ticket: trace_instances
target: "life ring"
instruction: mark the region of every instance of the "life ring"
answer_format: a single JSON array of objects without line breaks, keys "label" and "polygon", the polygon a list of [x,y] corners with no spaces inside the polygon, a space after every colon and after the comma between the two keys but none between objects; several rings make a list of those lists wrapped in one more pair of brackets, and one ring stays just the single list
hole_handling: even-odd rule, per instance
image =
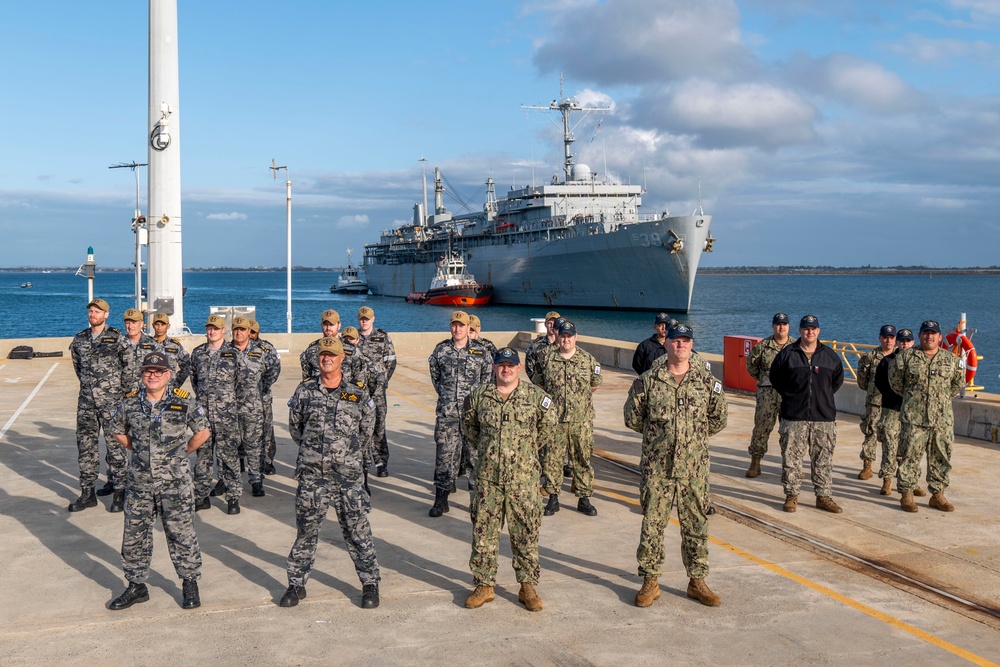
[{"label": "life ring", "polygon": [[966,384],[971,384],[977,371],[978,361],[977,353],[974,345],[968,337],[958,332],[950,332],[946,337],[948,348],[952,353],[959,357],[965,356],[965,378]]}]

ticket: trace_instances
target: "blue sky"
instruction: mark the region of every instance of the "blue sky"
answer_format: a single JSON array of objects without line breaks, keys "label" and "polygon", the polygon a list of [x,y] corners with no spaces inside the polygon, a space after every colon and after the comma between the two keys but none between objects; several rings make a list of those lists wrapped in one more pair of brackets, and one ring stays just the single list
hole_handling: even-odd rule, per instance
[{"label": "blue sky", "polygon": [[[407,220],[420,196],[420,157],[441,170],[464,198],[470,198],[492,174],[500,191],[557,173],[562,159],[558,131],[541,114],[525,114],[520,104],[546,104],[557,96],[561,72],[567,94],[615,106],[596,131],[596,117],[578,127],[577,159],[622,181],[646,182],[645,211],[690,212],[701,199],[718,241],[703,265],[997,265],[1000,242],[1000,0],[951,0],[891,2],[840,0],[575,0],[411,3],[261,2],[220,3],[179,0],[180,112],[185,266],[284,265],[284,174],[275,182],[267,168],[272,157],[289,166],[293,184],[294,264],[330,266],[343,264],[345,247],[360,250],[394,224]],[[131,261],[134,178],[128,170],[108,170],[108,165],[146,159],[147,5],[139,0],[55,1],[6,5],[0,33],[0,266],[78,265],[88,245],[96,246],[98,264],[124,267]]]}]

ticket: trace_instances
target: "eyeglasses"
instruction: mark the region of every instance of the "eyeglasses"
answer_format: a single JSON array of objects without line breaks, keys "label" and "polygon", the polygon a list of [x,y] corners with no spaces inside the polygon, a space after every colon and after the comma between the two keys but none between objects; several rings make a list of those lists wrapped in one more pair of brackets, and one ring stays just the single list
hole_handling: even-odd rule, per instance
[{"label": "eyeglasses", "polygon": [[168,371],[168,369],[143,369],[143,376],[153,376],[157,377],[162,375]]}]

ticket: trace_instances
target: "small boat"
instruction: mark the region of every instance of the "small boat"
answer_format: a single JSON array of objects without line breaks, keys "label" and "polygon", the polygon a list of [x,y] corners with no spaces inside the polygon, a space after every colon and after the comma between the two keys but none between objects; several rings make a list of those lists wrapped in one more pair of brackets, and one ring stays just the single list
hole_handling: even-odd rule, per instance
[{"label": "small boat", "polygon": [[336,285],[331,285],[330,290],[331,293],[351,294],[367,294],[369,290],[366,279],[362,276],[358,268],[351,265],[351,249],[347,249],[348,262],[347,267],[343,269],[339,277]]},{"label": "small boat", "polygon": [[25,282],[20,285],[21,288],[32,288],[33,286],[31,282]]},{"label": "small boat", "polygon": [[411,291],[405,299],[408,303],[457,306],[471,306],[486,305],[495,293],[491,284],[479,284],[471,273],[467,273],[465,261],[460,254],[450,252],[436,264],[436,271],[429,290],[424,293]]}]

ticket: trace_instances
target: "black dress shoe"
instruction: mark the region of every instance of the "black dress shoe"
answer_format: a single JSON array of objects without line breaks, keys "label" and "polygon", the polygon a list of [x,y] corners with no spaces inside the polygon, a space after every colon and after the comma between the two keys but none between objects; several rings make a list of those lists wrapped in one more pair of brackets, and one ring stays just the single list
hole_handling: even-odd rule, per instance
[{"label": "black dress shoe", "polygon": [[376,476],[382,478],[388,477],[389,475],[388,470],[386,465],[377,465],[376,468]]},{"label": "black dress shoe", "polygon": [[68,510],[71,512],[78,512],[90,507],[95,507],[97,504],[96,496],[93,487],[89,487],[82,490],[80,497],[69,505]]},{"label": "black dress shoe", "polygon": [[194,508],[195,512],[211,508],[211,503],[210,498],[206,496],[207,497],[195,501]]},{"label": "black dress shoe", "polygon": [[118,597],[111,602],[108,608],[111,610],[122,610],[127,608],[136,603],[141,603],[149,600],[148,587],[144,584],[129,583],[127,589]]},{"label": "black dress shoe", "polygon": [[577,509],[579,512],[583,513],[588,516],[596,516],[598,512],[596,508],[591,504],[588,497],[583,497],[579,499]]},{"label": "black dress shoe", "polygon": [[558,494],[551,494],[549,497],[543,512],[544,516],[551,516],[560,510],[560,507],[558,499]]},{"label": "black dress shoe", "polygon": [[96,495],[103,497],[114,493],[114,486],[110,478],[101,488],[96,491]]},{"label": "black dress shoe", "polygon": [[710,505],[709,509],[707,510],[706,514],[710,516],[716,514],[716,509],[714,505]]},{"label": "black dress shoe", "polygon": [[306,591],[305,587],[290,585],[289,586],[285,593],[279,601],[279,606],[284,607],[292,607],[297,605],[300,599],[306,599]]},{"label": "black dress shoe", "polygon": [[109,507],[109,512],[115,513],[122,512],[124,508],[124,500],[125,490],[114,492],[113,500]]},{"label": "black dress shoe", "polygon": [[363,585],[363,591],[361,607],[367,609],[378,608],[380,601],[378,584],[372,583]]},{"label": "black dress shoe", "polygon": [[241,510],[238,499],[232,499],[228,501],[227,510],[227,514],[232,515],[239,514]]},{"label": "black dress shoe", "polygon": [[276,469],[273,463],[274,462],[270,462],[265,464],[262,471],[264,475],[276,475]]},{"label": "black dress shoe", "polygon": [[209,495],[212,497],[224,497],[226,492],[227,488],[224,482],[220,479],[212,490]]},{"label": "black dress shoe", "polygon": [[252,483],[252,497],[260,497],[265,496],[265,492],[264,487],[262,482]]},{"label": "black dress shoe", "polygon": [[200,598],[198,584],[195,579],[184,579],[182,586],[183,594],[182,609],[193,609],[200,606]]}]

